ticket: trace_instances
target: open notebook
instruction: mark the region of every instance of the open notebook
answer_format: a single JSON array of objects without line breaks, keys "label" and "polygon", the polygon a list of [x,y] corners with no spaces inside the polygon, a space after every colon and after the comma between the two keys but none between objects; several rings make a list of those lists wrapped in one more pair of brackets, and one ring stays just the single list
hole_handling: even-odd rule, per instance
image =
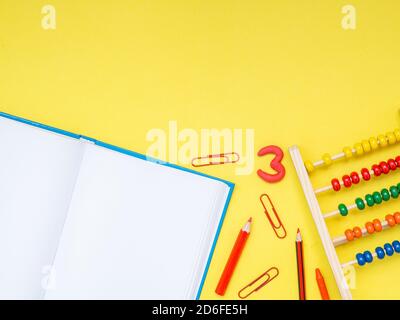
[{"label": "open notebook", "polygon": [[5,114],[0,114],[0,299],[193,299],[199,297],[218,235],[233,188],[231,183],[169,164],[164,164],[146,160],[145,156],[77,135]]}]

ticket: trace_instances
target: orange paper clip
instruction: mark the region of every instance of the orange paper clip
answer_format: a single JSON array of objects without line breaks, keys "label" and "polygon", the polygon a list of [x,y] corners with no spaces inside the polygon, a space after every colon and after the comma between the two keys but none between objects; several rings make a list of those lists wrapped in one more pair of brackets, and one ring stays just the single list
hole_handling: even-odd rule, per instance
[{"label": "orange paper clip", "polygon": [[240,158],[239,154],[235,152],[230,152],[232,153],[226,153],[209,155],[207,156],[194,158],[192,161],[192,166],[197,167],[216,165],[230,163],[234,163],[239,162]]},{"label": "orange paper clip", "polygon": [[[239,298],[244,299],[246,298],[255,292],[262,288],[269,283],[279,275],[279,271],[276,267],[272,267],[266,271],[239,291],[238,294]],[[257,287],[245,295],[241,294],[247,289],[253,286],[263,278],[266,277],[266,279],[262,281],[260,285],[256,286]]]},{"label": "orange paper clip", "polygon": [[[287,234],[285,229],[272,202],[270,198],[267,194],[263,194],[260,196],[260,200],[264,209],[264,211],[276,235],[279,239],[281,239],[285,238]],[[263,198],[267,198],[273,212],[277,221],[277,224],[275,224],[271,217],[271,216],[268,211],[267,207],[263,199]]]}]

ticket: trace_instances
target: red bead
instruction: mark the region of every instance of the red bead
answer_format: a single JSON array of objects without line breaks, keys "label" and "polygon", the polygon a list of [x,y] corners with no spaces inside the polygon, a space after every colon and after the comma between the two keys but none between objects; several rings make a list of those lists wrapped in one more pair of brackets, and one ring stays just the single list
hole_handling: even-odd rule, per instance
[{"label": "red bead", "polygon": [[333,178],[335,179],[332,179],[331,183],[334,191],[339,191],[341,189],[341,185],[338,179],[337,178]]},{"label": "red bead", "polygon": [[372,221],[375,231],[377,232],[381,232],[383,228],[382,229],[382,225],[379,219],[375,219]]},{"label": "red bead", "polygon": [[360,227],[354,227],[353,229],[354,237],[359,238],[363,237],[362,236],[362,231]]},{"label": "red bead", "polygon": [[385,161],[381,161],[383,162],[380,162],[379,166],[384,174],[387,174],[390,170],[389,166]]},{"label": "red bead", "polygon": [[400,156],[397,156],[395,159],[397,166],[400,167]]},{"label": "red bead", "polygon": [[397,164],[395,160],[393,159],[389,159],[387,162],[388,165],[391,170],[396,170],[397,168]]},{"label": "red bead", "polygon": [[369,234],[373,234],[375,231],[374,224],[371,222],[367,222],[365,225],[366,229]]},{"label": "red bead", "polygon": [[374,175],[378,177],[379,176],[380,176],[382,172],[382,168],[381,170],[380,166],[376,165],[373,165],[372,168],[373,172],[374,170]]},{"label": "red bead", "polygon": [[349,241],[355,240],[354,239],[354,232],[352,230],[348,229],[345,232],[346,239]]},{"label": "red bead", "polygon": [[349,175],[344,175],[342,178],[344,185],[344,186],[348,188],[351,187],[352,183],[351,179]]},{"label": "red bead", "polygon": [[360,182],[360,178],[357,172],[352,172],[350,175],[352,183],[357,184]]},{"label": "red bead", "polygon": [[363,168],[361,171],[362,176],[365,181],[369,181],[371,177],[369,170],[367,168]]}]

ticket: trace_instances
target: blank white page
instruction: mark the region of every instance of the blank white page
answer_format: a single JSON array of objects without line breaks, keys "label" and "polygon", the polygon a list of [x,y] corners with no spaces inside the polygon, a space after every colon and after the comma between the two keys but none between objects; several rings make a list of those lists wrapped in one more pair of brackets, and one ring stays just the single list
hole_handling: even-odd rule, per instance
[{"label": "blank white page", "polygon": [[46,275],[46,266],[52,265],[63,226],[80,166],[84,146],[79,140],[2,117],[0,117],[0,260],[0,299],[37,299],[42,298],[44,291],[41,285],[45,283]]},{"label": "blank white page", "polygon": [[56,275],[54,288],[47,290],[45,299],[182,299],[195,298],[203,275],[214,238],[229,192],[229,186],[222,182],[209,178],[151,162],[94,145],[87,146],[80,173],[54,265]]}]

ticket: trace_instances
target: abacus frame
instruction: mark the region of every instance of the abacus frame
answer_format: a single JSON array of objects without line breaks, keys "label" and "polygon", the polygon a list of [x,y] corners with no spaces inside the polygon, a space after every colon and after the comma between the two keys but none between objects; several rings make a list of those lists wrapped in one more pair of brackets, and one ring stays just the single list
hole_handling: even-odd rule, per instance
[{"label": "abacus frame", "polygon": [[344,300],[352,300],[352,296],[341,265],[334,246],[318,201],[315,194],[309,175],[304,164],[304,161],[302,157],[298,146],[293,146],[289,148],[290,154],[309,207],[323,245],[327,257],[333,273],[342,298]]}]

